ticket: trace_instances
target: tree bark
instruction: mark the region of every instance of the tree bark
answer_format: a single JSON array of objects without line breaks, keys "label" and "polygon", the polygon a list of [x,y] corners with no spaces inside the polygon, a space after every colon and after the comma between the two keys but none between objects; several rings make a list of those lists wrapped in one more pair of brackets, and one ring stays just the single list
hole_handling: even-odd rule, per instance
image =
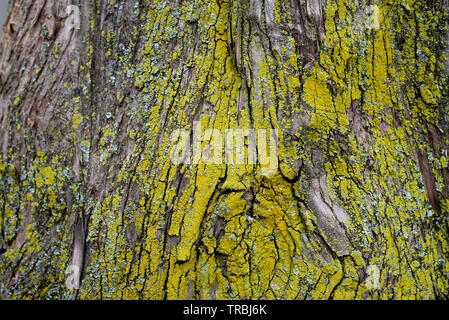
[{"label": "tree bark", "polygon": [[[317,0],[175,0],[91,1],[11,0],[0,57],[0,298],[71,299],[436,299],[449,297],[449,279],[448,63],[448,2],[444,0],[333,1]],[[276,141],[275,172],[266,173],[259,144],[256,164],[207,163],[203,157],[173,164],[174,132],[184,129],[192,146],[202,138],[201,151],[213,142],[206,129],[215,129],[224,140],[229,129],[274,130],[269,143]],[[73,23],[74,12],[65,11],[70,4],[80,8],[79,30]]]}]

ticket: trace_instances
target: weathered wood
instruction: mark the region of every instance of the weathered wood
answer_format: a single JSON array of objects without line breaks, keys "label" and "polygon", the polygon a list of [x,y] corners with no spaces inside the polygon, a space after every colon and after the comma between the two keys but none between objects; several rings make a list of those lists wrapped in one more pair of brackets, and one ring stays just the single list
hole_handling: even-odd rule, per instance
[{"label": "weathered wood", "polygon": [[[448,297],[449,276],[448,65],[442,53],[447,52],[448,1],[361,1],[288,0],[82,1],[16,0],[11,2],[0,55],[0,298],[35,298],[98,299],[103,298],[200,299],[431,299]],[[277,142],[274,173],[267,169],[270,154],[258,143],[254,165],[246,156],[244,164],[206,163],[206,153],[189,154],[189,163],[172,163],[173,150],[184,139],[195,151],[222,140],[224,155],[229,129],[245,131],[245,151],[265,129],[270,143]],[[66,10],[70,4],[79,8],[80,22],[78,30],[73,11]],[[79,276],[80,289],[68,289],[66,284],[75,284]]]}]

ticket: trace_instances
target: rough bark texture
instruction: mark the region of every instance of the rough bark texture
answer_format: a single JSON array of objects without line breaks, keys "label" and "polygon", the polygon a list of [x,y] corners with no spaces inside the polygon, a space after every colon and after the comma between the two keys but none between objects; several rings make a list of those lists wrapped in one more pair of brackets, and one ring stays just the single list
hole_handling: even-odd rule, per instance
[{"label": "rough bark texture", "polygon": [[[13,0],[10,5],[1,52],[0,111],[0,298],[249,299],[432,299],[449,297],[449,279],[448,62],[447,1],[415,0],[352,1],[334,0],[149,0],[133,1],[99,0],[73,1],[81,10],[80,30],[67,28],[67,1],[39,0]],[[223,133],[232,128],[278,129],[278,171],[267,176],[260,165],[174,164],[169,160],[173,145],[169,137],[177,128],[193,132],[193,121],[200,121],[202,129],[213,128]],[[80,267],[80,289],[66,289],[67,266]],[[378,22],[375,14],[368,5],[378,5]]]}]

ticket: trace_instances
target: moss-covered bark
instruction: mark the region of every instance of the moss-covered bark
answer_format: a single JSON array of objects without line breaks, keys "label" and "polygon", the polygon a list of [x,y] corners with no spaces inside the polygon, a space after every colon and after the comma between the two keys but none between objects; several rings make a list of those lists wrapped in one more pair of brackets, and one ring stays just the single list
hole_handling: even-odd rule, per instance
[{"label": "moss-covered bark", "polygon": [[[444,55],[447,50],[448,1],[238,0],[121,1],[107,0],[73,1],[81,11],[80,30],[68,28],[67,1],[16,0],[11,3],[1,54],[0,124],[0,298],[28,298],[263,299],[421,299],[448,298],[449,289],[448,65]],[[170,135],[179,128],[195,135],[194,123],[199,123],[204,132],[211,127],[225,136],[227,129],[276,129],[278,145],[276,173],[267,175],[263,164],[209,164],[204,161],[176,165],[170,159],[174,146]],[[73,264],[81,269],[79,290],[67,290],[65,270]],[[213,141],[204,137],[203,146]]]}]

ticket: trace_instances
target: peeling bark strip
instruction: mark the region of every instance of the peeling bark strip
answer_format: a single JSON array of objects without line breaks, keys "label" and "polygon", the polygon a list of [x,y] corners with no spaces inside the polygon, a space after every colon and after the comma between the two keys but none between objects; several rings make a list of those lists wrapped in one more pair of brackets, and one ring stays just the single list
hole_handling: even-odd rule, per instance
[{"label": "peeling bark strip", "polygon": [[[92,1],[13,0],[10,5],[0,57],[0,299],[432,299],[449,297],[448,168],[448,69],[442,53],[447,51],[447,2],[401,0],[377,1],[270,0]],[[202,151],[212,149],[218,137],[240,130],[265,129],[276,133],[276,153],[255,145],[256,149],[231,163],[196,161],[171,163],[170,157],[178,146],[171,134],[182,132],[186,143]],[[262,155],[275,155],[276,173],[264,176]],[[255,141],[244,134],[237,148],[251,151]],[[195,140],[196,126],[212,130]],[[68,5],[79,7],[79,29],[74,16]],[[214,148],[219,153],[225,158],[225,148]]]},{"label": "peeling bark strip", "polygon": [[323,12],[324,6],[324,1],[320,0],[309,0],[305,1],[290,0],[292,23],[293,30],[292,34],[301,53],[304,68],[308,70],[312,67],[316,60],[319,59],[320,43],[325,37],[325,17]]},{"label": "peeling bark strip", "polygon": [[426,190],[429,201],[433,208],[436,212],[440,212],[440,206],[439,202],[438,195],[435,189],[435,182],[433,173],[431,167],[429,163],[427,154],[420,153],[418,155],[419,166],[422,175]]}]

